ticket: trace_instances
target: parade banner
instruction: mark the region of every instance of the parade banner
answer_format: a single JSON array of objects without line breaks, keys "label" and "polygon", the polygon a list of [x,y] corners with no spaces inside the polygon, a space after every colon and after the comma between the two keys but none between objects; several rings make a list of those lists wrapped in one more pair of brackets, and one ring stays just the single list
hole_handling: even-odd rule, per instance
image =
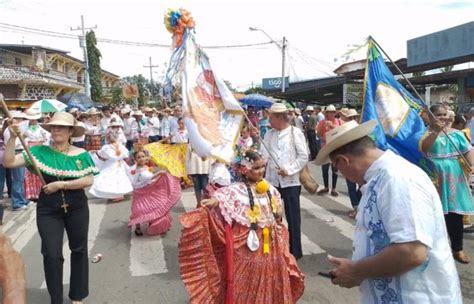
[{"label": "parade banner", "polygon": [[243,122],[243,110],[231,92],[222,80],[216,74],[212,68],[208,58],[201,48],[197,46],[193,35],[190,32],[184,41],[185,45],[184,56],[184,66],[182,76],[182,93],[183,109],[185,118],[184,121],[189,134],[190,142],[191,146],[198,155],[202,157],[209,156],[219,159],[225,162],[230,162],[234,155],[234,147],[238,138],[240,128]]},{"label": "parade banner", "polygon": [[433,171],[431,164],[423,155],[420,148],[422,139],[427,129],[418,113],[425,107],[423,102],[415,98],[398,82],[386,65],[383,57],[374,43],[369,39],[367,64],[365,73],[364,88],[364,101],[361,116],[361,123],[374,119],[379,122],[374,132],[375,141],[378,147],[384,150],[390,149],[411,162],[421,167],[429,174]]}]

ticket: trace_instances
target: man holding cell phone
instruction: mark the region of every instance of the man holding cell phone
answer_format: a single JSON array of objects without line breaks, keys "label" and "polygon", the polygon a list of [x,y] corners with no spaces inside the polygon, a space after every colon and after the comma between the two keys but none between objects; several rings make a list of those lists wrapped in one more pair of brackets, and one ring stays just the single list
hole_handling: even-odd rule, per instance
[{"label": "man holding cell phone", "polygon": [[347,179],[361,185],[362,196],[356,219],[352,260],[327,256],[334,268],[327,274],[333,283],[342,287],[351,288],[360,285],[361,303],[462,303],[459,279],[449,244],[440,198],[433,184],[424,171],[392,152],[379,150],[369,136],[377,125],[377,121],[369,121],[360,125],[354,121],[350,121],[326,133],[326,144],[319,153],[316,159],[316,164],[323,164],[329,160]]}]

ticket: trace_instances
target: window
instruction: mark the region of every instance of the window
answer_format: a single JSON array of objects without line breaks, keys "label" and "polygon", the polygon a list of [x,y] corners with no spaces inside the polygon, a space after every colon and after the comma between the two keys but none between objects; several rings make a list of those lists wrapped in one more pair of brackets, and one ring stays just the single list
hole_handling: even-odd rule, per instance
[{"label": "window", "polygon": [[15,57],[15,65],[20,66],[22,65],[22,61],[21,58]]}]

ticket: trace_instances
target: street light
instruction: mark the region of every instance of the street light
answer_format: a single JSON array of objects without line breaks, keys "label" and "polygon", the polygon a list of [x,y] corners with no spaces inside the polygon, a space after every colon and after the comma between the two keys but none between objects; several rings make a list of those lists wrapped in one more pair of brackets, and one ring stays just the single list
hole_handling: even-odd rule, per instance
[{"label": "street light", "polygon": [[282,52],[282,70],[281,83],[282,87],[281,88],[281,92],[284,93],[285,91],[285,59],[286,39],[287,38],[283,37],[281,46],[278,42],[277,42],[269,35],[263,30],[258,28],[253,27],[249,27],[250,32],[251,31],[258,31],[262,32],[265,36],[269,38],[271,42],[275,44]]}]

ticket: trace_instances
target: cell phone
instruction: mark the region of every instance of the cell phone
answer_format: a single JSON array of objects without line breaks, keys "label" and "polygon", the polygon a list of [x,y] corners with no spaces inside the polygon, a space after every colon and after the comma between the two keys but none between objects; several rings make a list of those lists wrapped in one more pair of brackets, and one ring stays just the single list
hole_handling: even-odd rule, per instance
[{"label": "cell phone", "polygon": [[335,278],[336,277],[332,274],[328,272],[318,272],[318,276],[319,275],[326,278],[331,279],[331,280]]}]

